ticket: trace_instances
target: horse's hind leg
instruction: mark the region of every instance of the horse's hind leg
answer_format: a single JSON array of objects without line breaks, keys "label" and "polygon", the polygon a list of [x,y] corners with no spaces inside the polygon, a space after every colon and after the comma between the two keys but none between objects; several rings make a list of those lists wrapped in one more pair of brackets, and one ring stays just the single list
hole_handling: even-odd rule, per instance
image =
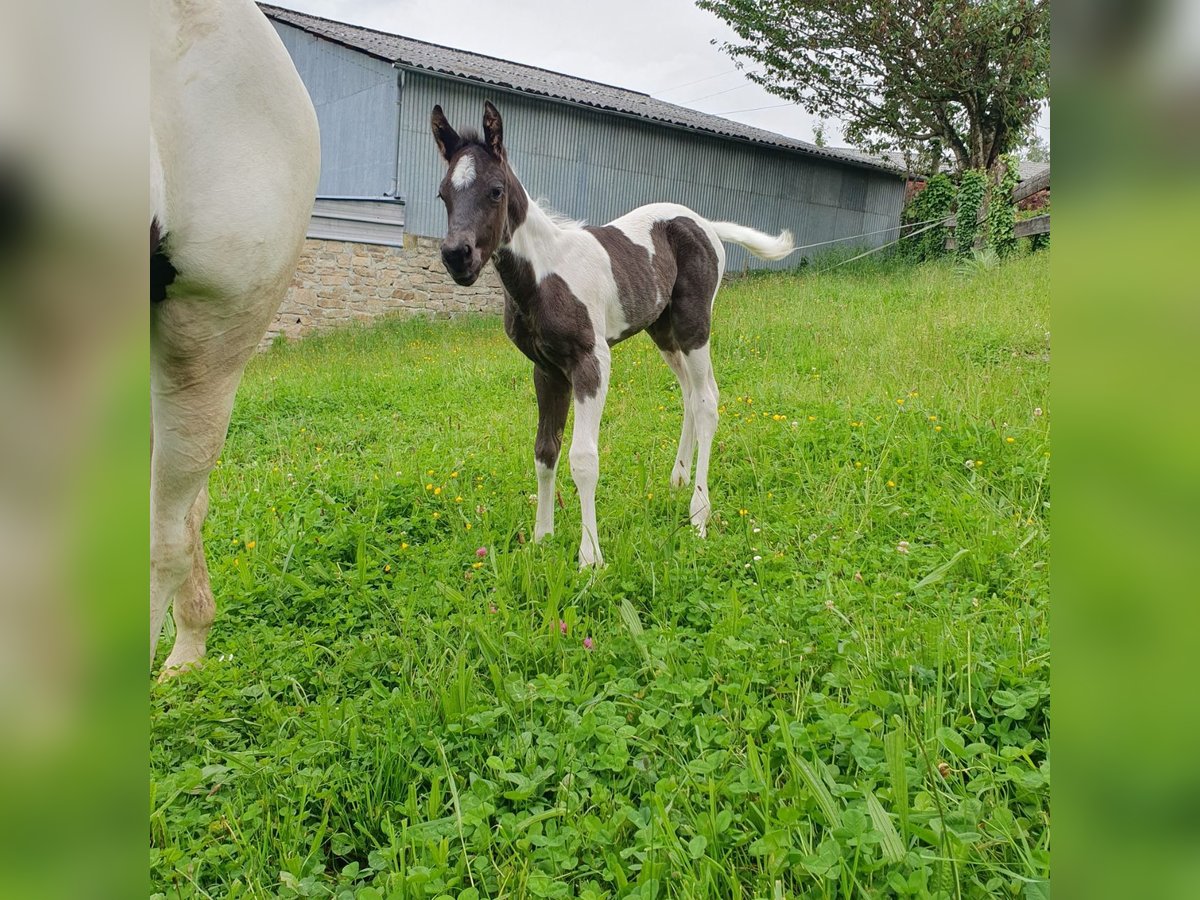
[{"label": "horse's hind leg", "polygon": [[661,355],[680,383],[684,411],[681,432],[677,454],[670,478],[671,487],[678,488],[687,485],[690,480],[696,445],[692,408],[693,392],[688,372],[683,360],[683,354],[675,340],[672,330],[669,307],[659,319],[647,328],[647,332],[658,347]]},{"label": "horse's hind leg", "polygon": [[203,657],[206,649],[206,640],[215,616],[215,603],[208,574],[202,536],[202,526],[208,510],[208,490],[206,485],[201,490],[187,517],[187,537],[193,547],[192,568],[183,585],[175,595],[171,608],[176,628],[175,643],[163,667],[163,675],[167,676],[183,670]]},{"label": "horse's hind leg", "polygon": [[684,411],[681,431],[677,454],[670,478],[670,483],[673,488],[679,488],[689,484],[696,448],[696,440],[693,411],[693,393],[690,377],[681,351],[660,348],[660,353],[680,382]]},{"label": "horse's hind leg", "polygon": [[152,312],[152,350],[151,373],[153,440],[151,471],[150,657],[152,665],[164,618],[173,599],[179,600],[177,645],[168,662],[176,669],[196,661],[203,650],[212,611],[200,531],[206,504],[201,495],[222,448],[242,370],[257,344],[273,308],[260,299],[242,304],[220,300],[195,301],[169,297]]},{"label": "horse's hind leg", "polygon": [[701,537],[706,536],[706,525],[711,513],[711,506],[707,480],[712,444],[718,421],[719,394],[712,368],[709,343],[706,343],[683,354],[683,361],[692,389],[692,401],[691,405],[697,448],[695,487],[690,506],[690,520]]}]

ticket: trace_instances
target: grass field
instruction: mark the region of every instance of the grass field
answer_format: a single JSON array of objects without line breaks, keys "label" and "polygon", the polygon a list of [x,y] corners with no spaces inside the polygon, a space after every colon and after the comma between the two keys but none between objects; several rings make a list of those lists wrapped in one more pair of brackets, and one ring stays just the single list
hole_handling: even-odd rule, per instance
[{"label": "grass field", "polygon": [[213,489],[206,544],[219,611],[204,667],[151,690],[150,892],[169,897],[918,897],[1049,896],[1049,253],[964,273],[942,264],[750,278],[726,286],[716,303],[713,348],[722,412],[710,481],[715,513],[706,542],[686,527],[689,494],[667,487],[682,415],[678,384],[644,335],[617,346],[602,440],[598,519],[606,570],[578,573],[579,513],[564,454],[555,538],[532,545],[535,406],[529,368],[495,319],[391,323],[274,348],[249,366]]}]

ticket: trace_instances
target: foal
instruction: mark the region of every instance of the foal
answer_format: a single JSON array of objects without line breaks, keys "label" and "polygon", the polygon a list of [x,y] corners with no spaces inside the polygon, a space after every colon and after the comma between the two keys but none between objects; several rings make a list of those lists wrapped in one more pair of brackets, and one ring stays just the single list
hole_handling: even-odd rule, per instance
[{"label": "foal", "polygon": [[579,565],[603,565],[595,518],[595,491],[598,479],[598,433],[610,375],[610,346],[645,329],[682,385],[684,405],[683,429],[671,478],[672,487],[686,486],[695,456],[695,487],[690,506],[690,520],[703,538],[711,509],[707,484],[711,446],[718,419],[718,393],[708,349],[712,304],[725,267],[724,240],[737,243],[762,259],[781,259],[793,249],[789,231],[775,237],[735,224],[708,221],[682,205],[658,203],[640,207],[602,227],[563,222],[532,201],[507,163],[501,115],[489,101],[484,106],[483,140],[473,132],[455,133],[439,105],[433,108],[431,123],[437,146],[449,167],[438,192],[448,210],[448,229],[441,253],[447,271],[460,285],[472,285],[491,257],[507,291],[504,318],[507,335],[532,362],[539,417],[535,449],[538,495],[535,541],[553,533],[555,473],[571,395],[574,391],[575,423],[569,458],[583,513]]}]

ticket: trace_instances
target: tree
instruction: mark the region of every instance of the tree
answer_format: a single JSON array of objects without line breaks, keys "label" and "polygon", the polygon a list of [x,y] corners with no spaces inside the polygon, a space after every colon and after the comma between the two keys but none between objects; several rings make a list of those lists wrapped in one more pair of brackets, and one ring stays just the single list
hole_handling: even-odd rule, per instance
[{"label": "tree", "polygon": [[867,150],[899,149],[911,151],[938,140],[953,153],[960,170],[989,169],[1021,140],[1038,110],[1038,102],[1048,96],[1049,44],[1049,0],[696,0],[699,7],[717,15],[731,26],[741,41],[723,43],[721,49],[739,61],[755,64],[746,76],[772,93],[802,106],[814,115],[842,119],[848,141]]},{"label": "tree", "polygon": [[1036,130],[1031,130],[1020,155],[1026,160],[1033,162],[1050,162],[1050,151],[1048,143],[1037,134]]}]

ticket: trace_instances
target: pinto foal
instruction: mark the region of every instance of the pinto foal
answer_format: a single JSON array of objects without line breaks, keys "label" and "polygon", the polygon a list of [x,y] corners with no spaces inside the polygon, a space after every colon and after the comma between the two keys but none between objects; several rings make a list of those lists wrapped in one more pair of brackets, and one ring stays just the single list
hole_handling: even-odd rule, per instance
[{"label": "pinto foal", "polygon": [[493,260],[506,290],[504,326],[512,342],[532,361],[539,416],[535,448],[538,494],[535,541],[553,533],[555,472],[572,392],[575,405],[575,423],[569,458],[580,499],[582,519],[580,566],[603,565],[595,517],[599,428],[610,375],[610,346],[643,330],[648,333],[679,380],[683,392],[684,418],[678,451],[670,481],[675,488],[687,485],[695,456],[695,487],[690,506],[690,520],[703,538],[711,509],[707,483],[711,446],[718,419],[718,393],[709,353],[711,309],[726,264],[722,240],[737,243],[762,259],[780,259],[794,247],[789,231],[774,237],[737,224],[708,221],[682,205],[664,203],[646,204],[600,228],[568,223],[542,209],[528,195],[507,163],[501,115],[489,101],[484,107],[484,136],[453,130],[439,105],[433,108],[431,123],[436,143],[448,167],[438,193],[448,210],[448,229],[441,253],[447,272],[461,285],[473,285],[489,258]]}]

